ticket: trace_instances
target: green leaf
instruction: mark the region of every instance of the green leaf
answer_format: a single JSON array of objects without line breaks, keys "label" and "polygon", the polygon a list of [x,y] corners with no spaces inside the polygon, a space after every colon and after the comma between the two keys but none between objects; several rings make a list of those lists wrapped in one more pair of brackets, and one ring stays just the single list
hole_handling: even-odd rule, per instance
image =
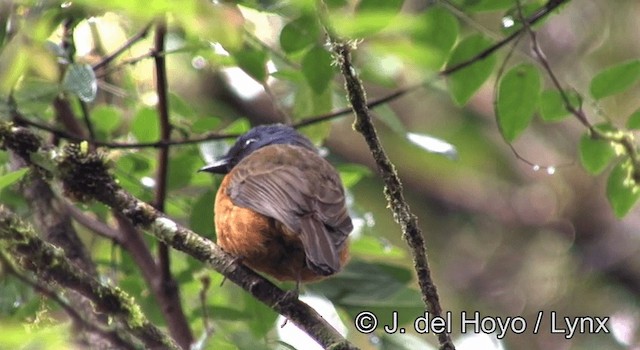
[{"label": "green leaf", "polygon": [[108,135],[115,131],[119,127],[121,123],[122,117],[122,111],[114,106],[100,105],[93,109],[91,113],[93,124],[96,130]]},{"label": "green leaf", "polygon": [[153,142],[159,140],[159,129],[157,112],[155,109],[148,107],[143,107],[135,115],[132,123],[131,130],[134,135],[139,142]]},{"label": "green leaf", "polygon": [[378,321],[383,325],[390,325],[392,321],[392,312],[398,311],[398,324],[401,325],[414,321],[416,317],[424,315],[424,305],[421,301],[421,296],[419,292],[413,289],[404,288],[396,293],[384,299],[374,301],[368,300],[362,302],[351,298],[347,303],[338,302],[350,315],[350,319],[355,319],[355,316],[364,310],[370,311],[378,316]]},{"label": "green leaf", "polygon": [[[472,63],[472,64],[449,75],[448,82],[450,92],[455,102],[460,105],[465,105],[473,95],[489,77],[496,63],[496,59],[494,55],[490,56]],[[464,39],[455,47],[447,64],[447,68],[453,67],[474,57],[479,53],[491,45],[491,41],[479,35],[473,35]]]},{"label": "green leaf", "polygon": [[465,10],[476,12],[491,11],[502,10],[510,8],[514,4],[514,0],[454,0],[453,3]]},{"label": "green leaf", "polygon": [[372,175],[369,168],[358,164],[350,163],[348,164],[342,164],[337,167],[344,187],[349,188],[351,187],[361,180],[363,177]]},{"label": "green leaf", "polygon": [[213,211],[215,194],[213,190],[207,190],[198,197],[191,207],[189,223],[191,229],[201,235],[207,237],[213,237]]},{"label": "green leaf", "polygon": [[224,128],[224,132],[226,133],[233,134],[242,134],[246,132],[250,129],[251,129],[251,126],[248,120],[244,118],[240,118],[235,120]]},{"label": "green leaf", "polygon": [[173,93],[169,93],[169,104],[171,112],[186,118],[192,118],[196,117],[196,113],[193,108],[193,105],[184,100],[182,97]]},{"label": "green leaf", "polygon": [[307,52],[302,61],[302,72],[313,91],[318,94],[322,93],[326,90],[333,78],[334,71],[331,65],[333,61],[332,57],[326,50],[319,46],[316,46]]},{"label": "green leaf", "polygon": [[606,190],[608,199],[614,211],[615,215],[619,218],[624,217],[634,206],[640,197],[640,189],[637,184],[633,179],[632,174],[633,167],[629,160],[625,160],[616,165],[609,176]]},{"label": "green leaf", "polygon": [[45,80],[27,77],[25,77],[16,84],[13,94],[17,106],[20,106],[20,112],[26,115],[33,114],[37,116],[42,117],[46,115],[47,111],[51,109],[52,101],[57,97],[61,90],[60,84],[57,82],[53,82]]},{"label": "green leaf", "polygon": [[398,14],[405,0],[364,0],[359,2],[356,8],[356,15],[352,22],[358,27],[362,28],[358,33],[354,32],[350,34],[354,37],[365,37],[373,35],[383,29],[394,20],[394,16]]},{"label": "green leaf", "polygon": [[251,316],[247,323],[253,335],[258,338],[264,337],[273,327],[278,315],[273,310],[257,300],[256,298],[247,293],[243,293],[244,305],[245,309],[243,311]]},{"label": "green leaf", "polygon": [[[541,7],[543,4],[538,1],[533,1],[533,2],[516,4],[513,0],[509,0],[512,6],[502,16],[501,20],[502,24],[501,28],[503,35],[510,35],[523,28],[523,22],[520,18],[524,18],[526,19],[539,12]],[[545,16],[532,25],[533,30],[541,27],[546,21],[546,17]],[[495,4],[495,0],[491,0],[493,1]]]},{"label": "green leaf", "polygon": [[632,86],[640,77],[640,60],[633,60],[609,67],[601,71],[591,80],[590,89],[592,96],[596,99],[600,99],[626,90]]},{"label": "green leaf", "polygon": [[418,24],[413,31],[412,36],[415,42],[418,46],[426,48],[430,56],[422,61],[425,66],[432,69],[440,69],[447,58],[457,39],[459,30],[459,24],[457,18],[448,11],[439,7],[435,7],[428,10],[422,15],[419,18]]},{"label": "green leaf", "polygon": [[233,56],[239,67],[255,80],[259,82],[264,82],[267,77],[267,72],[266,65],[268,58],[266,51],[246,44],[242,49],[234,53]]},{"label": "green leaf", "polygon": [[636,130],[640,129],[640,109],[639,109],[632,113],[627,120],[626,126],[627,128]]},{"label": "green leaf", "polygon": [[406,285],[411,279],[411,272],[404,267],[379,263],[366,262],[354,259],[347,265],[343,271],[330,279],[310,286],[311,289],[318,291],[333,301],[342,304],[373,304],[381,302],[404,289]]},{"label": "green leaf", "polygon": [[355,13],[341,9],[333,10],[330,15],[332,27],[339,36],[346,38],[365,38],[373,36],[383,30],[392,32],[400,28],[406,28],[407,21],[403,20],[409,17],[399,13],[404,0],[364,0],[357,4]]},{"label": "green leaf", "polygon": [[390,14],[394,14],[398,12],[405,0],[363,0],[358,3],[357,7],[357,11],[366,12],[370,11],[373,12],[382,12]]},{"label": "green leaf", "polygon": [[[304,82],[298,85],[295,93],[294,108],[292,114],[296,116],[311,116],[329,112],[332,107],[332,94],[331,89],[326,89],[320,93],[315,92],[308,83]],[[321,127],[323,126],[319,125],[317,126]]]},{"label": "green leaf", "polygon": [[9,186],[15,183],[21,179],[26,173],[28,170],[28,168],[22,168],[15,171],[0,176],[0,191]]},{"label": "green leaf", "polygon": [[520,64],[507,72],[500,81],[496,110],[498,122],[502,133],[506,140],[512,142],[529,124],[537,108],[538,102],[540,96],[541,80],[539,72],[537,68],[530,64]]},{"label": "green leaf", "polygon": [[377,257],[389,259],[390,258],[404,258],[406,254],[404,250],[393,245],[389,242],[377,237],[373,237],[370,235],[363,235],[357,239],[354,240],[349,248],[352,255],[355,256],[360,255],[369,258],[373,258]]},{"label": "green leaf", "polygon": [[14,87],[15,85],[27,70],[29,66],[29,51],[25,47],[24,41],[25,39],[23,35],[16,35],[13,39],[6,43],[0,52],[0,72],[3,72],[0,76],[0,94],[4,95],[8,95]]},{"label": "green leaf", "polygon": [[544,121],[549,122],[558,121],[563,119],[570,114],[566,109],[562,98],[560,93],[556,90],[546,90],[541,93],[540,97],[539,108],[539,112],[541,117]]},{"label": "green leaf", "polygon": [[583,134],[580,140],[579,145],[580,160],[584,168],[592,175],[596,175],[603,171],[606,167],[615,157],[615,151],[610,141],[604,140],[594,139],[591,137],[589,131],[588,133]]},{"label": "green leaf", "polygon": [[176,154],[173,154],[170,159],[167,182],[168,182],[168,188],[173,190],[188,186],[192,178],[196,173],[201,161],[199,154],[193,149]]},{"label": "green leaf", "polygon": [[62,83],[63,89],[76,95],[84,102],[92,102],[95,98],[97,94],[97,79],[91,65],[87,64],[80,64],[74,63],[69,66],[65,73]]},{"label": "green leaf", "polygon": [[279,38],[280,45],[284,52],[289,54],[300,51],[312,45],[318,41],[320,31],[317,25],[317,22],[314,18],[306,16],[302,16],[286,24],[281,30]]},{"label": "green leaf", "polygon": [[220,124],[221,120],[216,117],[201,117],[194,122],[191,127],[192,132],[197,133],[202,133],[214,131]]}]

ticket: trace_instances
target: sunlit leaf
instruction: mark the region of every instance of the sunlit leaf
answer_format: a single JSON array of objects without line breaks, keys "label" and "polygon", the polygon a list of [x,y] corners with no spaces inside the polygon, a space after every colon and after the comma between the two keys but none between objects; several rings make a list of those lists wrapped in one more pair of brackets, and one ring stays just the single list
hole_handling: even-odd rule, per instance
[{"label": "sunlit leaf", "polygon": [[0,76],[0,94],[5,95],[9,93],[16,83],[28,68],[28,53],[25,49],[24,40],[27,40],[21,35],[16,35],[9,43],[4,46],[0,52],[0,72],[3,72]]},{"label": "sunlit leaf", "polygon": [[359,38],[368,37],[380,31],[393,22],[394,18],[399,12],[404,0],[362,0],[357,4],[355,16],[341,16],[341,13],[334,13],[332,17],[334,28],[340,35],[351,38]]},{"label": "sunlit leaf", "polygon": [[514,2],[513,0],[453,0],[453,3],[465,10],[476,12],[490,11],[503,10],[507,9],[513,6]]},{"label": "sunlit leaf", "polygon": [[134,117],[131,130],[134,135],[139,142],[149,142],[158,141],[159,137],[159,127],[157,114],[156,110],[148,107],[144,107],[139,110]]},{"label": "sunlit leaf", "polygon": [[407,133],[407,139],[416,145],[429,152],[442,155],[449,159],[454,160],[458,158],[458,153],[455,147],[451,144],[445,141],[425,134],[411,133]]},{"label": "sunlit leaf", "polygon": [[201,117],[192,124],[191,129],[194,133],[201,133],[214,131],[219,126],[221,122],[220,118],[214,117]]},{"label": "sunlit leaf", "polygon": [[[0,339],[0,349],[31,349],[52,350],[70,348],[74,347],[69,342],[71,334],[70,326],[66,321],[51,325],[36,327],[30,330],[22,324],[12,324],[6,321],[3,325],[3,335]],[[46,313],[40,316],[48,316]]]},{"label": "sunlit leaf", "polygon": [[615,214],[618,218],[624,217],[635,205],[640,197],[640,188],[634,180],[632,176],[633,167],[629,160],[625,160],[616,165],[611,172],[608,179],[606,191],[608,200],[612,207]]},{"label": "sunlit leaf", "polygon": [[579,147],[580,159],[583,166],[587,171],[593,175],[596,175],[603,171],[607,166],[615,157],[615,151],[610,141],[597,139],[592,138],[588,132],[583,134],[580,140]]},{"label": "sunlit leaf", "polygon": [[596,99],[603,98],[618,93],[622,92],[628,89],[640,79],[640,60],[634,60],[622,63],[604,69],[594,76],[591,81],[590,88],[591,95]]},{"label": "sunlit leaf", "polygon": [[390,258],[401,258],[407,255],[404,250],[392,245],[392,244],[376,237],[364,235],[353,241],[350,247],[350,251],[353,256],[361,255],[369,258],[373,257]]},{"label": "sunlit leaf", "polygon": [[96,130],[101,132],[105,134],[109,134],[115,131],[121,123],[122,119],[122,111],[114,106],[100,105],[93,109],[91,113],[93,124]]},{"label": "sunlit leaf", "polygon": [[184,117],[189,118],[196,117],[196,113],[194,109],[192,104],[187,101],[182,97],[174,93],[169,93],[169,104],[171,112]]},{"label": "sunlit leaf", "polygon": [[503,135],[507,141],[513,141],[529,124],[538,106],[541,86],[541,78],[538,69],[534,66],[530,64],[521,64],[509,70],[502,78],[499,85],[499,90],[497,100],[497,117],[500,128]]},{"label": "sunlit leaf", "polygon": [[[551,122],[562,120],[570,114],[567,110],[564,102],[559,91],[555,90],[545,90],[540,94],[539,111],[541,117],[544,121]],[[570,92],[566,92],[570,101],[571,105],[577,108],[579,107],[580,99],[578,95]]]},{"label": "sunlit leaf", "polygon": [[640,109],[638,109],[628,117],[627,122],[626,124],[627,128],[636,130],[640,129]]},{"label": "sunlit leaf", "polygon": [[233,51],[238,50],[242,45],[244,34],[243,30],[245,24],[245,20],[242,13],[236,5],[229,2],[213,1],[189,1],[187,2],[177,1],[170,5],[178,7],[185,6],[192,11],[187,11],[179,9],[171,14],[179,20],[181,27],[185,29],[187,34],[192,34],[196,36],[201,40],[218,43],[228,50]]},{"label": "sunlit leaf", "polygon": [[363,177],[371,175],[371,171],[367,167],[357,164],[348,163],[350,164],[342,164],[337,167],[343,184],[347,188],[351,187],[360,181]]},{"label": "sunlit leaf", "polygon": [[459,26],[457,18],[448,11],[442,8],[434,7],[426,11],[418,18],[419,20],[412,33],[413,38],[419,47],[426,49],[429,53],[429,58],[424,60],[423,64],[427,67],[433,69],[439,69],[443,65],[455,43],[459,32]]},{"label": "sunlit leaf", "polygon": [[[494,55],[480,59],[470,65],[455,72],[449,75],[447,80],[450,92],[455,102],[460,105],[464,105],[482,85],[490,75],[496,63],[496,59]],[[455,47],[447,64],[447,70],[474,57],[493,43],[480,35],[473,35],[464,39]]]},{"label": "sunlit leaf", "polygon": [[1,191],[5,188],[15,183],[21,179],[26,173],[28,170],[28,168],[22,168],[0,176],[0,191]]}]

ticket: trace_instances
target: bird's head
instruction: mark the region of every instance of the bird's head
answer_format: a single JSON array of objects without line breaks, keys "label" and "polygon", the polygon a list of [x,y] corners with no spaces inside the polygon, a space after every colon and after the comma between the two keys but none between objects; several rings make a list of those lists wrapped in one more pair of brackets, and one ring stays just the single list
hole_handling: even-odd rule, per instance
[{"label": "bird's head", "polygon": [[226,174],[243,159],[255,151],[266,146],[278,144],[287,144],[306,148],[317,152],[317,150],[308,138],[299,133],[292,127],[282,124],[259,125],[240,136],[235,143],[229,150],[227,154],[217,159],[212,163],[201,168],[200,171],[222,174]]}]

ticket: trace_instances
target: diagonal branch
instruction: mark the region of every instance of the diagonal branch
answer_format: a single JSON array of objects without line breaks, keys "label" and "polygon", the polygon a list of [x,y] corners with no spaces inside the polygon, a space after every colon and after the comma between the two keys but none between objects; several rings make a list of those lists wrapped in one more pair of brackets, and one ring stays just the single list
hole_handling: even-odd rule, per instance
[{"label": "diagonal branch", "polygon": [[107,66],[109,64],[116,58],[122,54],[125,51],[133,46],[134,44],[143,39],[147,36],[152,23],[148,23],[148,24],[144,26],[142,30],[129,39],[118,49],[109,55],[105,57],[99,62],[92,66],[94,71],[96,71],[103,67]]}]

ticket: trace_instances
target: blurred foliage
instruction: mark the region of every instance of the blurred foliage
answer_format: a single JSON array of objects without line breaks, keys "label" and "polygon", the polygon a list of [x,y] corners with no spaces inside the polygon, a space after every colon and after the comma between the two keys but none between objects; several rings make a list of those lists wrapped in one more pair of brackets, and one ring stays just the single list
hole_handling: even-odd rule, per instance
[{"label": "blurred foliage", "polygon": [[[629,341],[618,334],[581,335],[569,341],[549,334],[508,335],[500,346],[515,348],[581,349],[592,340],[600,348],[618,348],[637,343],[639,272],[615,268],[638,265],[637,214],[632,210],[639,197],[640,157],[635,149],[634,131],[640,126],[637,98],[640,69],[637,32],[622,26],[633,25],[640,8],[633,0],[617,2],[569,1],[533,27],[565,92],[557,90],[526,37],[443,78],[438,73],[467,61],[523,26],[520,14],[527,16],[545,8],[546,1],[506,0],[403,1],[399,0],[327,0],[321,13],[315,0],[174,1],[20,0],[0,2],[0,118],[8,119],[16,109],[28,120],[69,132],[55,101],[65,100],[79,124],[86,113],[122,187],[141,199],[152,201],[156,184],[157,149],[152,147],[117,148],[121,143],[155,143],[160,134],[153,70],[153,28],[106,65],[100,63],[160,16],[169,20],[166,48],[172,140],[185,140],[208,132],[241,133],[257,122],[298,121],[346,107],[342,85],[319,18],[323,11],[334,32],[353,42],[355,61],[371,100],[407,86],[421,87],[374,110],[381,137],[405,184],[407,195],[427,236],[432,269],[445,307],[459,316],[461,310],[499,316],[524,316],[532,327],[538,310],[556,310],[564,315],[616,316],[632,334]],[[367,151],[345,121],[307,126],[300,130],[318,144],[325,143],[349,193],[349,205],[356,227],[351,243],[352,260],[342,273],[325,281],[303,287],[303,291],[324,296],[336,306],[353,342],[365,349],[416,349],[436,342],[432,334],[358,334],[352,319],[363,310],[375,312],[381,325],[390,324],[392,311],[399,311],[399,323],[408,329],[424,308],[415,280],[413,267],[397,226],[393,223]],[[214,349],[288,348],[278,343],[276,314],[230,282],[219,287],[223,277],[190,258],[174,252],[172,271],[179,283],[185,313],[197,338],[203,332],[205,315],[215,331],[202,348]],[[204,236],[214,239],[213,200],[220,178],[196,172],[205,162],[224,152],[231,139],[172,146],[168,172],[166,213]],[[0,270],[0,348],[63,348],[70,333],[67,319],[58,308]],[[136,298],[153,323],[167,325],[129,252],[77,225],[101,273]],[[17,186],[27,172],[6,166],[0,170],[0,202],[29,218],[32,213]],[[444,139],[455,147],[458,162],[442,156],[432,145],[414,144],[407,133]],[[98,220],[115,227],[110,211],[99,204],[77,206]],[[592,128],[578,122],[567,106],[587,112]],[[210,276],[212,286],[201,306],[202,275]],[[0,161],[9,165],[11,157],[2,151]],[[510,153],[504,139],[519,152],[517,157]],[[564,164],[580,162],[586,171]],[[157,243],[147,238],[152,251]],[[49,141],[51,133],[40,131]]]}]

